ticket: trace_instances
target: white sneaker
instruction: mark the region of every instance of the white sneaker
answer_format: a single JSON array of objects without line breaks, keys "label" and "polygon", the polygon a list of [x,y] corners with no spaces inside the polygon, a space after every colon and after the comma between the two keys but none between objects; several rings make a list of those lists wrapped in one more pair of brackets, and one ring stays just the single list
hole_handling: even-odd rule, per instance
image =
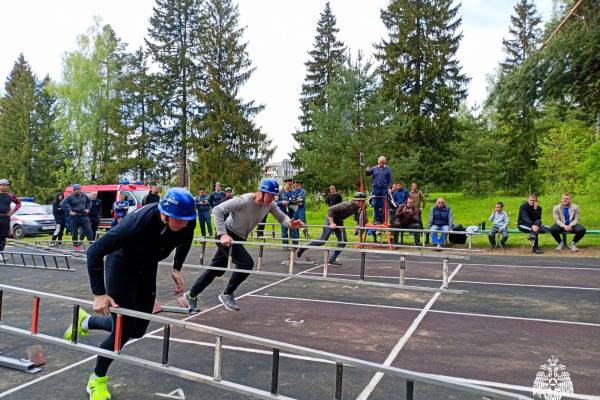
[{"label": "white sneaker", "polygon": [[560,251],[562,250],[564,246],[563,242],[561,242],[556,246],[555,251]]},{"label": "white sneaker", "polygon": [[573,241],[568,247],[570,248],[572,252],[578,252],[578,249],[575,243]]}]

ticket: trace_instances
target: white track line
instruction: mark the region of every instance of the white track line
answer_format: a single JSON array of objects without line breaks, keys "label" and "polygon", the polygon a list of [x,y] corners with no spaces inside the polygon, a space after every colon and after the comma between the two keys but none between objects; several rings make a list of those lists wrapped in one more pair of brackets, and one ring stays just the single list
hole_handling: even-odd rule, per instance
[{"label": "white track line", "polygon": [[[544,288],[561,289],[566,289],[583,290],[600,291],[600,288],[592,287],[563,286],[551,285],[522,284],[499,282],[468,281],[464,280],[455,280],[452,282],[457,283],[477,284],[486,285],[510,286],[523,287]],[[394,280],[398,281],[398,277],[375,275],[365,275],[365,278],[373,278]],[[424,278],[406,278],[407,281],[411,280],[416,281],[431,281],[438,282],[442,279]],[[327,275],[336,276],[358,277],[361,275],[357,274],[331,273]],[[311,272],[306,275],[322,275],[318,272]]]},{"label": "white track line", "polygon": [[[1,393],[0,394],[0,398],[4,397],[34,384],[45,380],[53,376],[71,369],[96,358],[96,356],[92,356],[85,359],[53,372],[30,381]],[[251,295],[255,293],[291,279],[293,277],[287,277],[277,281],[244,294],[236,298],[239,299]],[[185,321],[223,306],[219,304],[196,314],[191,315],[183,319]],[[162,327],[151,332],[145,334],[144,337],[127,342],[124,346],[132,344],[142,339],[147,336],[152,335],[162,330]],[[311,271],[311,270],[322,266],[321,264],[299,273],[300,274]]]},{"label": "white track line", "polygon": [[[592,323],[573,321],[568,321],[536,318],[495,315],[476,313],[459,312],[440,310],[430,310],[429,312],[433,314],[443,314],[465,316],[505,319],[538,322],[554,323],[572,325],[596,327],[600,327],[600,323]],[[282,300],[286,300],[324,303],[376,308],[385,309],[392,309],[412,311],[421,311],[421,308],[382,305],[363,303],[359,303],[325,300],[291,297],[264,295],[252,295],[249,297],[270,298]]]},{"label": "white track line", "polygon": [[[268,351],[264,350],[246,347],[237,346],[223,345],[222,347],[225,349],[251,353],[272,356],[272,351]],[[280,353],[280,356],[292,359],[332,364],[336,362],[323,359],[312,357],[298,355],[290,353]],[[170,340],[176,342],[196,345],[206,347],[214,347],[215,343],[211,342],[207,342],[184,339],[174,338],[171,337]],[[152,335],[146,335],[147,338],[157,339],[162,341],[164,339],[162,336]]]},{"label": "white track line", "polygon": [[[441,292],[437,292],[432,297],[418,315],[407,330],[394,347],[382,365],[386,366],[390,366],[392,362],[396,359],[400,351],[408,341],[435,302],[441,294]],[[370,381],[357,398],[357,400],[366,400],[373,391],[384,375],[383,373],[377,372]],[[449,283],[455,275],[459,272],[462,266],[460,263],[448,278]],[[442,289],[441,285],[439,289]]]}]

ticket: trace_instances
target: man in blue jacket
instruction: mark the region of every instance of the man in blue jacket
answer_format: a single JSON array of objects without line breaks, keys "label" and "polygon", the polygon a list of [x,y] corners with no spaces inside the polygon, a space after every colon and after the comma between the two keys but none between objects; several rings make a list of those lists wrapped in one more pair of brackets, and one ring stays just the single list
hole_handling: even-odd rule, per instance
[{"label": "man in blue jacket", "polygon": [[[296,209],[294,213],[293,219],[299,220],[306,224],[306,203],[305,203],[307,195],[302,183],[300,180],[295,180],[295,189],[294,193],[295,197],[295,203]],[[303,230],[304,239],[308,238],[308,228],[305,227]]]},{"label": "man in blue jacket", "polygon": [[[291,187],[293,180],[288,178],[284,180],[283,190],[279,194],[277,201],[277,205],[282,212],[290,219],[294,219],[294,203],[296,202],[295,191],[293,191]],[[289,244],[288,237],[288,230],[289,232],[289,236],[292,240],[292,244],[297,245],[298,243],[297,239],[299,238],[299,233],[297,229],[289,229],[287,225],[281,225],[282,243],[286,246]],[[288,252],[289,248],[286,247],[283,250]]]},{"label": "man in blue jacket", "polygon": [[83,233],[90,243],[95,240],[92,234],[88,213],[91,207],[91,201],[85,194],[81,192],[81,187],[78,183],[72,185],[73,192],[61,202],[60,206],[70,218],[69,219],[69,227],[71,230],[73,243],[75,250],[79,250],[78,233],[80,228],[82,229]]},{"label": "man in blue jacket", "polygon": [[[431,208],[429,216],[429,228],[432,233],[431,237],[432,239],[432,243],[436,245],[436,249],[441,249],[446,237],[446,232],[450,230],[453,225],[453,216],[450,208],[446,206],[444,198],[437,198],[436,205]],[[443,233],[438,234],[439,230]]]},{"label": "man in blue jacket", "polygon": [[372,194],[374,197],[372,203],[374,210],[374,223],[379,224],[384,222],[384,201],[388,201],[388,194],[392,186],[392,172],[390,168],[386,166],[387,159],[383,155],[378,158],[377,165],[367,168],[366,175],[372,177]]},{"label": "man in blue jacket", "polygon": [[209,197],[206,193],[204,187],[200,187],[197,195],[194,199],[199,221],[201,233],[203,237],[206,237],[206,230],[208,230],[208,234],[212,237],[213,233],[211,221],[210,207],[209,202]]},{"label": "man in blue jacket", "polygon": [[[176,249],[171,276],[176,286],[175,293],[183,293],[184,281],[180,271],[187,256],[193,239],[196,215],[194,200],[191,193],[181,188],[173,188],[168,191],[160,203],[153,203],[135,211],[91,245],[87,252],[87,265],[91,289],[94,296],[93,311],[104,316],[91,316],[81,308],[77,328],[78,337],[88,336],[90,330],[104,330],[111,333],[101,344],[100,348],[112,351],[114,347],[116,314],[110,314],[109,307],[121,307],[151,314],[155,302],[158,262],[166,258]],[[94,371],[90,376],[86,388],[91,400],[110,400],[107,372],[112,360],[98,355]],[[150,321],[129,317],[123,318],[121,343],[124,345],[130,339],[143,337]],[[73,326],[69,326],[64,335],[65,340],[71,340],[73,333]]]}]

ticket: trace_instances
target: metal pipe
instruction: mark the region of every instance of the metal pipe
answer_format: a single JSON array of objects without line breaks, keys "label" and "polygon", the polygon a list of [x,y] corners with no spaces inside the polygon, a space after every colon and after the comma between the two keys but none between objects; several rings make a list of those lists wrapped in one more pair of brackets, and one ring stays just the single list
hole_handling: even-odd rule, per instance
[{"label": "metal pipe", "polygon": [[406,383],[406,400],[413,400],[414,398],[414,381],[412,380],[407,380]]},{"label": "metal pipe", "polygon": [[399,283],[400,285],[404,285],[405,284],[406,268],[406,258],[403,256],[401,256],[400,259],[400,278]]},{"label": "metal pipe", "polygon": [[366,253],[361,253],[360,264],[360,280],[363,281],[365,280],[365,271],[366,257]]},{"label": "metal pipe", "polygon": [[335,388],[335,392],[334,399],[337,400],[341,400],[342,398],[343,373],[343,364],[341,363],[336,363],[336,369]]},{"label": "metal pipe", "polygon": [[34,296],[32,307],[32,318],[31,333],[33,334],[37,334],[38,332],[39,310],[40,301],[40,297]]},{"label": "metal pipe", "polygon": [[448,286],[448,259],[443,259],[442,274],[442,286],[443,288],[447,288]]},{"label": "metal pipe", "polygon": [[329,260],[329,250],[326,250],[324,253],[323,266],[323,277],[326,278],[327,276]]},{"label": "metal pipe", "polygon": [[67,266],[67,269],[71,269],[70,267],[69,258],[65,256],[64,258]]},{"label": "metal pipe", "polygon": [[78,336],[79,318],[79,312],[80,306],[76,304],[73,307],[72,319],[71,340],[72,343],[77,343]]},{"label": "metal pipe", "polygon": [[278,391],[278,382],[279,360],[279,349],[277,348],[273,348],[272,359],[272,368],[271,383],[271,387],[270,391],[272,395],[277,395]]},{"label": "metal pipe", "polygon": [[232,269],[232,250],[233,244],[230,244],[229,248],[228,249],[228,254],[227,269]]},{"label": "metal pipe", "polygon": [[118,314],[116,317],[115,335],[114,348],[114,352],[119,353],[121,349],[122,333],[123,314]]},{"label": "metal pipe", "polygon": [[37,267],[37,264],[35,260],[35,255],[32,254],[31,256],[32,260],[32,263],[34,267]]},{"label": "metal pipe", "polygon": [[257,269],[258,271],[262,271],[263,256],[264,250],[264,245],[260,245],[259,248],[257,262]]},{"label": "metal pipe", "polygon": [[168,324],[164,326],[163,333],[163,337],[162,358],[162,365],[167,366],[168,364],[169,355],[170,335],[170,325]]},{"label": "metal pipe", "polygon": [[289,268],[288,273],[293,275],[295,256],[295,250],[292,248],[289,253]]},{"label": "metal pipe", "polygon": [[216,337],[214,352],[214,361],[213,376],[213,380],[218,381],[222,380],[221,379],[222,357],[222,337],[218,335]]},{"label": "metal pipe", "polygon": [[53,256],[53,258],[56,270],[57,269],[59,269],[59,266],[57,260],[57,256]]},{"label": "metal pipe", "polygon": [[0,290],[0,323],[2,319],[2,306],[3,294],[3,290]]},{"label": "metal pipe", "polygon": [[20,254],[23,266],[26,266],[27,265],[25,261],[24,254],[22,253]]},{"label": "metal pipe", "polygon": [[205,252],[206,248],[206,243],[204,240],[202,243],[201,241],[201,246],[200,263],[202,265],[204,265]]},{"label": "metal pipe", "polygon": [[48,268],[47,261],[46,263],[46,258],[43,254],[42,259],[42,261],[44,265],[44,268]]}]

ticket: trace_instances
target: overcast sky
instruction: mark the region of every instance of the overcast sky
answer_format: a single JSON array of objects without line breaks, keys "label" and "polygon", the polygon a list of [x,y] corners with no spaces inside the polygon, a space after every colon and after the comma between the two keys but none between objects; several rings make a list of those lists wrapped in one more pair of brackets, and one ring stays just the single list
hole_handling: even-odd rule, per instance
[{"label": "overcast sky", "polygon": [[[287,157],[294,144],[291,134],[298,126],[299,96],[306,71],[304,65],[313,46],[316,25],[326,0],[239,0],[240,24],[246,26],[245,37],[248,42],[248,51],[256,71],[242,91],[243,98],[265,104],[265,109],[257,118],[257,122],[278,147],[272,160],[277,161]],[[39,78],[48,74],[55,80],[60,80],[64,53],[76,49],[76,36],[85,32],[93,22],[93,16],[99,16],[114,28],[117,34],[132,50],[143,44],[155,0],[3,0],[0,4],[0,78],[5,80],[21,51]],[[486,75],[492,73],[502,58],[502,38],[506,35],[515,0],[462,0],[463,36],[458,55],[465,74],[471,78],[468,101],[470,105],[481,104],[486,96]],[[373,55],[373,45],[387,34],[380,19],[380,9],[387,5],[388,0],[331,0],[330,4],[340,29],[339,37],[355,55],[359,49],[367,56]],[[535,0],[537,7],[545,22],[551,16],[552,0]]]}]

